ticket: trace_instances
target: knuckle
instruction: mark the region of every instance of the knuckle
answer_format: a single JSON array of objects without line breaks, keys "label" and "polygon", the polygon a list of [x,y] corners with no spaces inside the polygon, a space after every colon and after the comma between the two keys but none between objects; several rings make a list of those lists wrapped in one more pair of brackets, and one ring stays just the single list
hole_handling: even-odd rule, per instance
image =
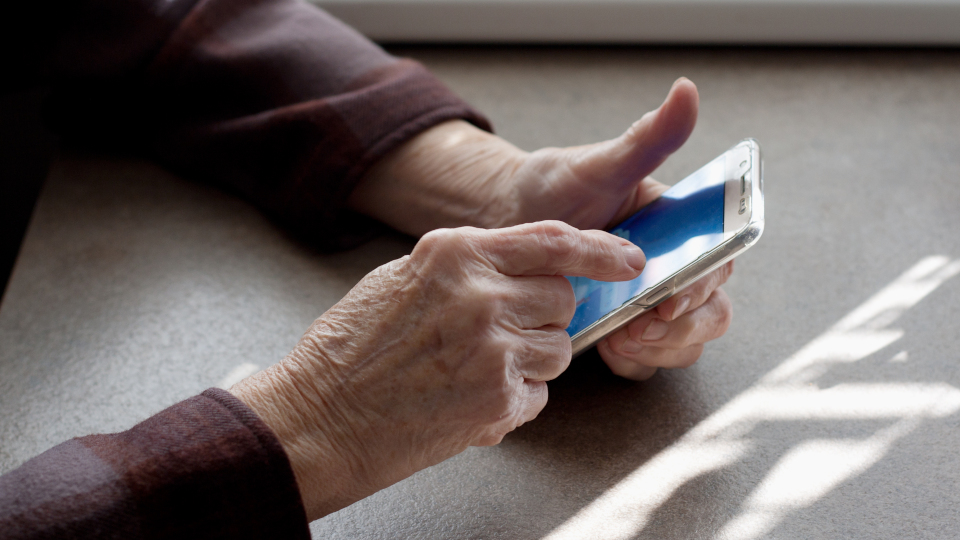
[{"label": "knuckle", "polygon": [[427,257],[441,255],[445,256],[451,253],[458,253],[465,249],[470,242],[471,232],[468,227],[453,229],[437,229],[429,232],[420,238],[415,247],[411,255],[413,258]]},{"label": "knuckle", "polygon": [[496,422],[511,414],[514,407],[515,400],[510,392],[497,392],[492,395],[489,402],[490,408],[490,422]]},{"label": "knuckle", "polygon": [[671,333],[673,336],[675,341],[680,347],[695,344],[698,340],[697,323],[687,322],[684,324],[678,324],[673,328]]},{"label": "knuckle", "polygon": [[518,353],[517,340],[513,333],[498,327],[497,329],[489,332],[488,343],[489,349],[493,357],[489,359],[489,369],[487,378],[491,383],[494,391],[500,393],[511,393],[511,380],[516,374],[514,367],[517,361]]},{"label": "knuckle", "polygon": [[564,330],[557,329],[555,333],[556,338],[559,343],[561,360],[566,364],[569,364],[572,354],[572,341],[568,333]]},{"label": "knuckle", "polygon": [[652,311],[633,320],[626,328],[627,335],[624,337],[624,341],[628,338],[639,342],[644,331],[647,327],[652,319],[656,316],[656,312]]},{"label": "knuckle", "polygon": [[727,296],[719,289],[713,293],[717,301],[716,314],[716,328],[719,336],[724,334],[729,328],[732,323],[733,313],[732,304]]},{"label": "knuckle", "polygon": [[506,433],[493,431],[495,432],[486,433],[482,435],[476,444],[478,446],[495,446],[499,444],[502,440],[505,437]]},{"label": "knuckle", "polygon": [[605,359],[608,366],[613,374],[623,378],[637,381],[647,379],[654,374],[657,368],[653,366],[649,366],[633,360],[617,357],[609,357]]},{"label": "knuckle", "polygon": [[472,281],[466,288],[463,305],[469,306],[469,308],[472,312],[474,321],[480,327],[486,327],[497,323],[500,319],[499,314],[502,313],[504,303],[508,302],[503,295],[479,285]]},{"label": "knuckle", "polygon": [[475,278],[468,275],[457,279],[454,285],[446,293],[448,297],[442,317],[443,324],[460,329],[463,336],[469,336],[477,343],[486,346],[498,343],[496,329],[501,325],[504,306],[508,300],[495,288],[486,283],[484,279]]},{"label": "knuckle", "polygon": [[489,279],[485,276],[470,275],[464,280],[471,300],[480,304],[492,306],[499,306],[509,301],[512,295],[510,294],[508,289],[495,279]]},{"label": "knuckle", "polygon": [[547,343],[548,349],[545,356],[547,361],[554,365],[554,370],[557,376],[564,371],[571,361],[572,353],[572,344],[568,334],[564,330],[558,329],[551,331]]},{"label": "knuckle", "polygon": [[504,374],[505,370],[499,368],[494,361],[484,377],[474,381],[474,390],[479,398],[477,412],[481,423],[485,425],[495,424],[510,416],[516,408],[516,401],[514,386]]},{"label": "knuckle", "polygon": [[582,246],[579,231],[567,224],[559,221],[544,221],[537,224],[536,233],[547,259],[546,264],[550,266],[567,264],[578,260],[581,256]]},{"label": "knuckle", "polygon": [[619,351],[626,340],[630,338],[630,333],[629,328],[623,328],[606,337],[598,346],[598,351],[603,353],[605,348],[611,351]]},{"label": "knuckle", "polygon": [[723,285],[729,278],[732,271],[732,267],[728,264],[723,265],[713,273],[712,280],[712,289],[715,289]]},{"label": "knuckle", "polygon": [[425,234],[419,241],[416,247],[421,251],[432,251],[441,249],[445,246],[450,245],[457,233],[452,229],[436,229]]},{"label": "knuckle", "polygon": [[516,427],[528,421],[534,420],[546,406],[548,401],[548,388],[546,382],[537,382],[529,385],[530,396],[522,417]]},{"label": "knuckle", "polygon": [[507,430],[508,432],[518,425],[518,418],[522,412],[522,400],[518,393],[515,389],[514,391],[499,393],[495,398],[491,400],[488,418],[488,425],[509,426]]},{"label": "knuckle", "polygon": [[614,351],[607,340],[599,344],[597,348],[600,355],[612,373],[620,377],[629,378],[642,366],[638,362],[627,358]]},{"label": "knuckle", "polygon": [[658,369],[657,367],[637,364],[630,370],[617,375],[626,379],[636,381],[644,381],[649,379],[655,375]]},{"label": "knuckle", "polygon": [[552,292],[557,303],[561,308],[561,315],[563,318],[563,324],[564,328],[569,325],[576,311],[576,296],[569,280],[563,276],[550,276],[552,287]]},{"label": "knuckle", "polygon": [[628,366],[627,362],[620,360],[616,360],[614,361],[609,361],[606,363],[613,374],[625,378],[629,378],[636,369],[632,366]]},{"label": "knuckle", "polygon": [[407,266],[410,262],[410,256],[407,255],[400,258],[388,262],[372,270],[364,277],[362,281],[375,284],[377,286],[388,286]]},{"label": "knuckle", "polygon": [[691,297],[697,302],[702,303],[709,297],[713,290],[719,286],[718,275],[721,270],[717,270],[697,281],[691,288]]},{"label": "knuckle", "polygon": [[641,353],[643,359],[637,359],[638,364],[649,366],[666,367],[673,367],[675,358],[677,354],[678,350],[659,347],[654,347],[645,347]]},{"label": "knuckle", "polygon": [[576,236],[577,229],[561,221],[555,220],[549,220],[547,221],[538,222],[539,233],[545,237],[550,238],[555,238],[561,240],[568,240],[572,237]]},{"label": "knuckle", "polygon": [[704,348],[702,344],[698,344],[687,348],[684,353],[680,358],[677,364],[677,367],[684,369],[688,368],[694,364],[695,364],[702,354]]}]

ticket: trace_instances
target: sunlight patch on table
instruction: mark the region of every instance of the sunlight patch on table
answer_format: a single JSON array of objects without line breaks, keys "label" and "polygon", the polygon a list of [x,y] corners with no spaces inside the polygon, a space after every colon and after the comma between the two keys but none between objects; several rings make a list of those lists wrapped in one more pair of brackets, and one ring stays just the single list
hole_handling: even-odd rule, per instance
[{"label": "sunlight patch on table", "polygon": [[908,361],[909,357],[908,351],[904,350],[898,353],[892,357],[889,361],[891,363],[903,363]]},{"label": "sunlight patch on table", "polygon": [[223,378],[217,386],[222,389],[227,390],[235,384],[261,370],[256,364],[246,362],[236,367],[229,372],[227,376]]},{"label": "sunlight patch on table", "polygon": [[[879,352],[904,336],[903,330],[886,328],[951,277],[960,273],[960,261],[937,255],[923,259],[750,387],[547,535],[544,540],[594,538],[607,540],[630,539],[642,531],[655,511],[684,484],[704,474],[730,466],[747,457],[762,441],[748,437],[763,422],[809,422],[856,420],[890,420],[865,439],[805,439],[786,451],[744,502],[741,512],[721,529],[718,538],[745,540],[756,538],[774,529],[790,513],[815,503],[846,480],[861,474],[883,458],[895,442],[916,429],[925,419],[948,416],[960,411],[960,390],[945,383],[846,383],[821,389],[813,383],[835,365],[853,363]],[[908,354],[903,350],[890,361],[905,362]]]}]

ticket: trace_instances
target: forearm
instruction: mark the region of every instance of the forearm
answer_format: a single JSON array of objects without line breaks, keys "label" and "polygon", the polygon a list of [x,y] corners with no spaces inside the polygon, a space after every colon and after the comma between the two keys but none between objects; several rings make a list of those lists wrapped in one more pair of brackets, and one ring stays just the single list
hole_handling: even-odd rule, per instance
[{"label": "forearm", "polygon": [[409,234],[419,236],[433,229],[466,226],[493,228],[512,224],[503,221],[503,217],[516,213],[516,199],[510,196],[508,180],[527,154],[510,143],[491,133],[480,130],[464,121],[455,120],[438,125],[419,134],[379,160],[364,176],[347,200],[351,208]]}]

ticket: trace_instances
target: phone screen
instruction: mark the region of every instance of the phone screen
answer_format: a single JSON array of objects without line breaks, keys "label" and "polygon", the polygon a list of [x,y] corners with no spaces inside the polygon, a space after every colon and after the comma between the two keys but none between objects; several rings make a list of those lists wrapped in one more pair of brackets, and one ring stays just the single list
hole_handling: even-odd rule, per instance
[{"label": "phone screen", "polygon": [[629,240],[639,246],[645,253],[647,260],[644,270],[638,278],[623,282],[602,282],[580,277],[567,277],[573,286],[577,303],[576,312],[567,330],[571,337],[590,326],[611,311],[632,300],[652,286],[669,277],[722,243],[724,234],[724,206],[725,156],[720,156],[668,190],[660,197],[614,228],[611,233]]}]

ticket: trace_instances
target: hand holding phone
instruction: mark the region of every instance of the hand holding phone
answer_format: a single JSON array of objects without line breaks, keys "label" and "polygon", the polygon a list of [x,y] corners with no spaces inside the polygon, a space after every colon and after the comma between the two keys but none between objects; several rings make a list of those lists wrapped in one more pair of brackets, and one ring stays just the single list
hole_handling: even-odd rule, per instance
[{"label": "hand holding phone", "polygon": [[[729,304],[723,292],[717,288],[732,271],[732,258],[756,242],[763,230],[763,200],[759,145],[748,138],[667,191],[660,197],[620,224],[612,228],[612,232],[630,240],[645,250],[648,259],[647,266],[641,276],[628,282],[606,283],[578,278],[571,279],[578,301],[577,313],[567,330],[571,336],[575,355],[609,336],[600,346],[601,354],[617,373],[617,351],[635,353],[641,337],[656,339],[658,331],[662,334],[671,313],[681,312],[686,308],[677,300],[667,300],[679,292],[700,312],[713,310],[719,312],[705,317],[708,328],[696,328],[696,317],[704,314],[692,312],[679,330],[670,334],[708,333],[702,342],[722,334],[728,324]],[[676,367],[685,363],[682,357],[660,365],[664,367]],[[691,364],[699,354],[697,350],[686,353]],[[655,309],[665,300],[670,310]]]}]

